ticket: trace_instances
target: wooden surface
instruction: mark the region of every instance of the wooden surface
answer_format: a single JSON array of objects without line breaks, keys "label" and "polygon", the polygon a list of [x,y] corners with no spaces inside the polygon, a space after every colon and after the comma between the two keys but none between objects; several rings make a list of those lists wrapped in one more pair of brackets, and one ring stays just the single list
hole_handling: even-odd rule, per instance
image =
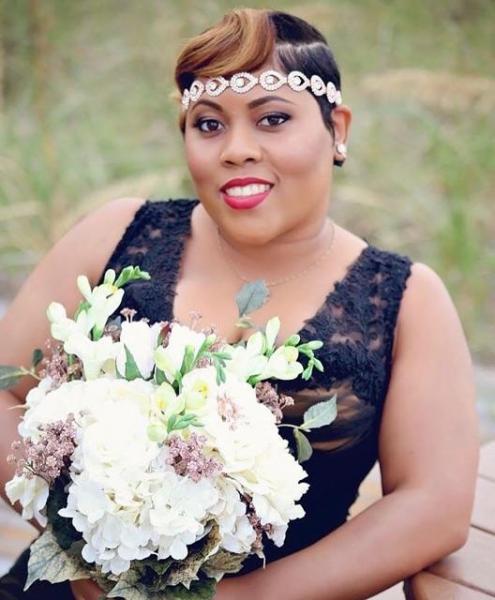
[{"label": "wooden surface", "polygon": [[428,572],[423,571],[414,578],[412,582],[412,592],[414,600],[429,600],[433,598],[436,600],[489,600],[493,597],[483,593],[444,579]]},{"label": "wooden surface", "polygon": [[495,598],[495,440],[481,447],[475,501],[468,541],[461,549],[438,562],[411,578],[410,583],[412,600],[441,600],[446,599],[465,600],[489,598]]}]

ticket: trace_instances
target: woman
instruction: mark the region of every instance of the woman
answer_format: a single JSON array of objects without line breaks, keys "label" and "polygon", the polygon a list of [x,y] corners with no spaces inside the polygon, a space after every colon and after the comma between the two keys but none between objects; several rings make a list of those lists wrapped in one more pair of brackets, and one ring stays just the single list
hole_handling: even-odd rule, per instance
[{"label": "woman", "polygon": [[[471,360],[459,318],[443,282],[430,267],[367,243],[328,217],[332,186],[331,164],[344,164],[352,111],[342,102],[339,70],[324,37],[310,24],[289,14],[264,10],[242,9],[229,12],[221,22],[189,41],[179,56],[175,74],[182,101],[180,124],[187,162],[199,198],[152,202],[130,197],[112,201],[77,224],[39,264],[20,291],[0,325],[0,337],[12,342],[0,349],[0,363],[20,364],[28,362],[31,351],[49,335],[43,308],[55,297],[73,310],[79,302],[73,281],[83,271],[96,283],[106,268],[138,263],[153,275],[150,282],[136,282],[128,288],[127,305],[151,320],[175,319],[188,322],[192,310],[201,313],[203,325],[215,324],[220,335],[232,343],[252,333],[236,327],[235,294],[244,281],[264,278],[270,290],[270,300],[251,316],[260,325],[276,313],[282,320],[281,340],[297,330],[303,338],[321,338],[325,344],[319,355],[326,369],[308,381],[285,382],[281,390],[293,396],[296,404],[285,409],[285,422],[296,422],[309,404],[338,393],[338,417],[333,424],[310,435],[315,453],[305,465],[311,490],[302,498],[307,517],[291,524],[284,548],[266,547],[268,565],[264,571],[259,560],[249,560],[241,574],[222,580],[215,598],[308,600],[368,598],[464,545],[472,510],[478,442]],[[29,593],[21,593],[27,554],[0,583],[0,598],[71,597],[68,585],[46,586],[36,584]],[[361,482],[378,458],[381,467],[384,497],[354,519],[346,521]],[[2,442],[4,455],[15,436],[16,412],[4,410]],[[73,597],[88,600],[98,597],[98,588],[87,580],[71,583]],[[22,401],[32,382],[23,382],[11,393],[1,393],[4,408]],[[2,483],[12,475],[2,463]]]}]

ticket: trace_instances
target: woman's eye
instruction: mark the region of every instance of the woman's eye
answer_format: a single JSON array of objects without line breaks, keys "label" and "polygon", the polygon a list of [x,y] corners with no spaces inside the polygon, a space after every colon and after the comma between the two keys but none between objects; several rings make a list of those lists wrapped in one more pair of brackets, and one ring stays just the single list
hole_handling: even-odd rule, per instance
[{"label": "woman's eye", "polygon": [[210,128],[204,129],[202,126],[206,123],[214,123],[218,124],[220,122],[215,119],[207,118],[209,119],[199,119],[195,122],[193,126],[199,129],[201,132],[206,133],[213,132],[217,130],[216,126],[214,129],[208,129]]},{"label": "woman's eye", "polygon": [[[218,131],[220,123],[218,120],[211,118],[200,118],[192,125],[197,128],[202,132],[205,133],[212,133]],[[261,119],[260,119],[259,123],[264,121],[268,121],[268,127],[272,128],[277,126],[290,119],[290,116],[286,114],[281,113],[279,114],[273,114],[267,115]],[[211,126],[213,123],[213,127]]]},{"label": "woman's eye", "polygon": [[[269,120],[269,122],[270,126],[275,125],[275,126],[280,125],[284,122],[288,120],[290,118],[289,115],[280,113],[281,114],[273,114],[267,115],[261,119],[261,121],[268,120]],[[274,122],[276,121],[273,121],[278,119],[282,119],[282,122]]]}]

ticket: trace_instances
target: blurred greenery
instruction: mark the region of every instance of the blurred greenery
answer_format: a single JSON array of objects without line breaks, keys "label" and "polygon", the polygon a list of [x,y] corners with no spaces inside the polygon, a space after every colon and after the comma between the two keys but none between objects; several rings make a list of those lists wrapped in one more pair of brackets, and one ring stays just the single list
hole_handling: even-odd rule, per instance
[{"label": "blurred greenery", "polygon": [[[341,68],[344,100],[354,111],[348,159],[344,169],[336,169],[331,215],[342,225],[379,246],[407,254],[437,270],[451,292],[476,360],[490,364],[495,360],[495,220],[492,200],[495,184],[495,82],[493,78],[495,3],[491,0],[452,0],[435,3],[425,0],[347,0],[311,2],[273,0],[268,6],[295,13],[315,24],[325,34]],[[0,285],[21,280],[43,254],[81,215],[113,197],[135,194],[158,198],[195,195],[183,157],[181,137],[177,125],[178,105],[172,100],[174,59],[185,40],[210,25],[238,3],[224,0],[83,0],[0,0],[0,273]],[[243,6],[266,7],[267,3],[254,1]]]}]

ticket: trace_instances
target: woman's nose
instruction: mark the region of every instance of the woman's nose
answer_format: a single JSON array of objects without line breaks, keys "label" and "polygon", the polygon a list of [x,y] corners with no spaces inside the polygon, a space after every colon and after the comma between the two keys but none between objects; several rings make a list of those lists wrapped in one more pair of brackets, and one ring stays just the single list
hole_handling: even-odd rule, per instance
[{"label": "woman's nose", "polygon": [[259,161],[262,155],[262,150],[260,146],[259,141],[254,133],[247,126],[239,126],[237,127],[232,127],[228,133],[224,137],[224,144],[221,153],[221,160],[222,164],[242,164],[248,160]]}]

